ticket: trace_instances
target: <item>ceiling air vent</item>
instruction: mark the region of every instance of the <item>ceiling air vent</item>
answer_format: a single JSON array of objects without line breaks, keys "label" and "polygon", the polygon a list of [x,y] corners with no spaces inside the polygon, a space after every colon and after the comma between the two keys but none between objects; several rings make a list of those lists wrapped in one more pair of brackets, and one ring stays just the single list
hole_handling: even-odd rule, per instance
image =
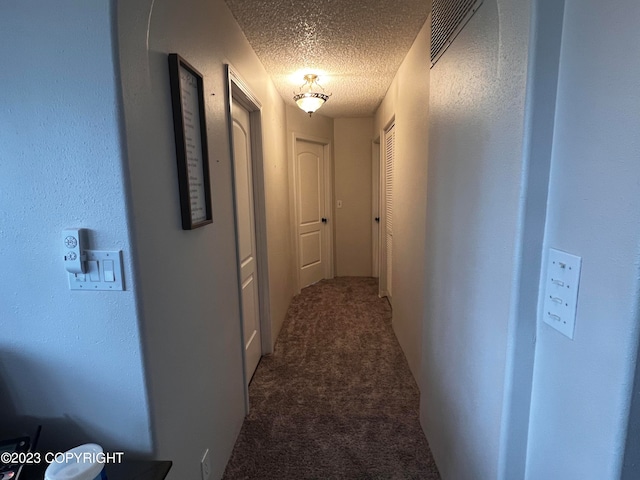
[{"label": "ceiling air vent", "polygon": [[483,0],[433,0],[432,7],[431,34],[431,66],[433,67],[440,57],[446,50],[483,2]]}]

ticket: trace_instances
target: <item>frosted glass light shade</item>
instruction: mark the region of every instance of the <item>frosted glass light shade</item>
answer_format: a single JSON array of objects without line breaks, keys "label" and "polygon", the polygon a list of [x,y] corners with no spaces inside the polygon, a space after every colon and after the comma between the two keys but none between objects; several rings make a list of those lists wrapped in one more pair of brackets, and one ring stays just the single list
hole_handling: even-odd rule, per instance
[{"label": "frosted glass light shade", "polygon": [[308,74],[304,76],[305,84],[300,89],[299,93],[295,94],[293,98],[297,105],[304,111],[310,115],[320,108],[329,98],[330,94],[321,93],[325,90],[317,83],[317,74]]},{"label": "frosted glass light shade", "polygon": [[296,103],[302,110],[310,114],[314,113],[317,110],[325,103],[328,98],[328,95],[320,93],[314,92],[308,92],[306,93],[302,93],[293,97]]}]

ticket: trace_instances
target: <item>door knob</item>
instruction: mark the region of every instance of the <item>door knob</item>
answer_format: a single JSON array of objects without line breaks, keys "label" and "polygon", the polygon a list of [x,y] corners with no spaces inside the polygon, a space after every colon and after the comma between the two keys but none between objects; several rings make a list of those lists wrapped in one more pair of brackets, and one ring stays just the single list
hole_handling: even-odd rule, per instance
[{"label": "door knob", "polygon": [[327,218],[323,218],[321,219],[322,223],[326,223],[325,224],[327,223]]},{"label": "door knob", "polygon": [[378,224],[380,221],[380,217],[375,217],[375,220]]}]

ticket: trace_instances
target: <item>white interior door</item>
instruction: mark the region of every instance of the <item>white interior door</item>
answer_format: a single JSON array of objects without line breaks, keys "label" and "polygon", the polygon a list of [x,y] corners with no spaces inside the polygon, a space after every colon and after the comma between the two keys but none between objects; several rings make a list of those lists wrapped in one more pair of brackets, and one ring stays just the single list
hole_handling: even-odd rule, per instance
[{"label": "white interior door", "polygon": [[232,111],[235,186],[236,206],[236,217],[238,237],[239,271],[241,291],[243,334],[244,338],[246,382],[250,381],[261,357],[261,340],[259,294],[259,285],[257,268],[253,177],[253,169],[251,151],[250,113],[238,103],[234,103]]},{"label": "white interior door", "polygon": [[296,138],[295,154],[296,224],[298,239],[298,266],[301,289],[320,280],[328,277],[329,263],[329,238],[327,224],[328,224],[325,187],[325,162],[324,145]]}]

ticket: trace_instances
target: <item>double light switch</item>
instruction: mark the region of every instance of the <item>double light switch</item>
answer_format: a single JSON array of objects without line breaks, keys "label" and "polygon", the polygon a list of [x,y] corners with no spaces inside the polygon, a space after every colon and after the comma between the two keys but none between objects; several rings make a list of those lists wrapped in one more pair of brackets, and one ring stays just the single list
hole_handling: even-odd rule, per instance
[{"label": "double light switch", "polygon": [[121,251],[107,251],[85,250],[86,256],[86,272],[77,274],[69,273],[69,280],[70,289],[75,290],[124,290],[121,255]]}]

